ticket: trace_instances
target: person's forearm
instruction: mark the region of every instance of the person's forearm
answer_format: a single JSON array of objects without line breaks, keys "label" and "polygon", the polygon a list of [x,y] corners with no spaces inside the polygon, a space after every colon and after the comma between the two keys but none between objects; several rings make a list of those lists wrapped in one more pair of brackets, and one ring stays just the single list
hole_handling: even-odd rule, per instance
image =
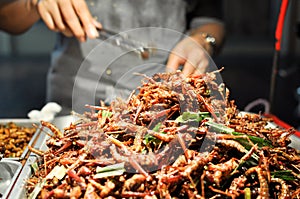
[{"label": "person's forearm", "polygon": [[[213,53],[218,53],[223,44],[225,36],[225,28],[223,24],[221,23],[209,23],[207,24],[201,26],[201,27],[191,30],[191,34],[190,35],[194,38],[199,41],[204,40],[202,33],[206,33],[209,35],[213,36],[215,39],[215,43],[216,45],[214,50],[217,51]],[[207,48],[206,50],[211,54],[213,49],[209,49],[212,46],[208,46],[208,50]]]},{"label": "person's forearm", "polygon": [[33,5],[30,0],[0,0],[0,29],[12,34],[19,34],[24,32],[29,29],[32,25],[40,19],[40,17],[36,8],[37,7]]}]

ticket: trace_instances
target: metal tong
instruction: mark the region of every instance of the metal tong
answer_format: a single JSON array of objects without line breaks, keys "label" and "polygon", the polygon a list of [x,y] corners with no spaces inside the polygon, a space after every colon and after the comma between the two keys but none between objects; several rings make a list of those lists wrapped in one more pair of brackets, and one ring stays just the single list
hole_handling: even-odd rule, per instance
[{"label": "metal tong", "polygon": [[148,59],[153,52],[154,50],[154,48],[149,46],[148,44],[143,43],[143,42],[132,39],[125,33],[117,33],[110,30],[105,29],[101,28],[103,29],[98,29],[99,35],[98,39],[105,40],[109,41],[110,43],[126,50],[133,51],[137,53],[142,59]]}]

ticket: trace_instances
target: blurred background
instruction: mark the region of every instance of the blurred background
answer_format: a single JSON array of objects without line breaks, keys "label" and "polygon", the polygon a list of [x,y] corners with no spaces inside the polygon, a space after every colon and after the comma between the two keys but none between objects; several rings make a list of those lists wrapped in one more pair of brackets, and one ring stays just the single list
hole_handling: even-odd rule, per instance
[{"label": "blurred background", "polygon": [[[275,43],[274,34],[276,26],[281,0],[251,0],[246,1],[234,0],[223,0],[224,4],[224,17],[227,28],[227,38],[222,51],[220,55],[214,59],[218,67],[224,67],[222,74],[223,80],[231,92],[230,98],[234,99],[240,110],[244,110],[250,103],[258,99],[262,99],[269,100],[270,83],[274,54],[274,47]],[[0,33],[0,118],[26,118],[29,111],[33,109],[41,109],[45,104],[46,78],[50,60],[50,55],[55,42],[55,34],[47,29],[43,23],[39,22],[23,35],[14,36],[1,32]],[[300,19],[299,13],[300,7],[300,2],[296,0],[290,2],[285,23],[282,43],[282,47],[278,64],[279,68],[277,77],[274,104],[272,113],[287,123],[295,127],[300,126],[300,37],[299,29]],[[264,107],[256,106],[250,110],[254,112],[265,111]]]}]

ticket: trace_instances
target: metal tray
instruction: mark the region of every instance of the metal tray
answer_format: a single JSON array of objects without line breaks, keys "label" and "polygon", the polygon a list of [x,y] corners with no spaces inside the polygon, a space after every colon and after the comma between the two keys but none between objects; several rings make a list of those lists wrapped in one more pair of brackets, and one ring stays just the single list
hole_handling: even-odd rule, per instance
[{"label": "metal tray", "polygon": [[18,178],[13,185],[9,194],[7,194],[7,197],[3,197],[3,199],[5,198],[10,199],[8,198],[15,199],[21,199],[26,198],[26,187],[25,189],[26,184],[26,180],[30,177],[32,173],[31,164],[37,161],[37,157],[35,156],[29,156],[27,160],[20,173]]},{"label": "metal tray", "polygon": [[[26,198],[26,188],[25,190],[26,181],[32,174],[32,169],[31,167],[32,163],[36,162],[37,161],[37,157],[34,153],[30,153],[30,154],[22,169],[22,170],[8,197],[8,199],[21,199]],[[51,123],[61,130],[71,124],[71,122],[75,122],[79,119],[74,116],[62,116],[54,119]],[[41,150],[45,150],[48,148],[47,147],[45,143],[49,136],[45,133],[41,132],[40,136],[37,139],[35,143],[34,148]]]},{"label": "metal tray", "polygon": [[11,160],[3,159],[0,162],[0,198],[8,198],[6,197],[10,194],[9,193],[17,179],[22,168],[22,164],[19,162]]},{"label": "metal tray", "polygon": [[[1,125],[5,125],[9,123],[10,122],[12,122],[19,126],[28,127],[33,127],[33,123],[34,124],[38,126],[39,126],[40,122],[41,121],[36,120],[26,119],[15,119],[11,118],[13,119],[0,119],[0,123]],[[4,159],[12,160],[16,160],[18,161],[26,159],[26,157],[28,154],[28,147],[26,147],[26,148],[23,152],[20,157],[12,157],[6,158]],[[31,139],[28,144],[28,145],[33,146],[35,142],[39,136],[41,132],[40,129],[37,129],[35,133],[33,135]]]}]

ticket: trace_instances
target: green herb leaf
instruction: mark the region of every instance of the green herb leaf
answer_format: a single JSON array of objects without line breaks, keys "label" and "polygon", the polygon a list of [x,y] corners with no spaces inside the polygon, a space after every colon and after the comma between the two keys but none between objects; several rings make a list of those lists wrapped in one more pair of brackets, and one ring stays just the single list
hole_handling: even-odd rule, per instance
[{"label": "green herb leaf", "polygon": [[[273,147],[273,146],[271,142],[271,141],[258,137],[249,135],[246,136],[253,142],[253,143],[258,145],[260,147],[266,146],[274,148]],[[247,135],[242,133],[236,132],[232,132],[233,135]],[[248,141],[246,141],[248,144],[249,145]]]},{"label": "green herb leaf", "polygon": [[146,145],[151,144],[149,143],[160,144],[162,141],[155,137],[150,134],[146,134],[144,137],[144,139],[143,143]]},{"label": "green herb leaf", "polygon": [[93,176],[95,177],[93,178],[102,178],[114,176],[118,176],[123,174],[126,171],[124,167],[125,165],[124,161],[123,163],[120,163],[103,167],[99,167],[99,165],[96,169],[97,174]]},{"label": "green herb leaf", "polygon": [[162,123],[161,122],[157,124],[156,125],[153,129],[153,131],[158,132],[159,132],[160,126],[161,128]]},{"label": "green herb leaf", "polygon": [[271,176],[274,178],[281,178],[282,180],[291,181],[295,180],[295,177],[293,175],[291,170],[281,170],[277,171],[271,172]]},{"label": "green herb leaf", "polygon": [[[258,145],[260,147],[266,146],[273,147],[272,143],[268,140],[258,137],[244,134],[244,133],[235,132],[235,130],[226,126],[225,125],[213,122],[211,119],[207,119],[209,120],[204,123],[214,129],[216,131],[220,133],[230,134],[235,135],[242,135],[240,136],[246,135],[253,143]],[[247,149],[249,149],[252,147],[248,140],[245,138],[236,138],[235,140],[239,142],[241,144]]]},{"label": "green herb leaf", "polygon": [[209,120],[205,122],[205,124],[211,127],[216,131],[221,133],[232,134],[234,131],[234,129],[228,127],[222,124],[218,124],[218,123],[212,121],[212,119],[207,119]]},{"label": "green herb leaf", "polygon": [[191,112],[183,112],[179,117],[175,119],[175,122],[182,123],[189,121],[198,121],[198,122],[203,120],[205,118],[210,117],[210,113],[208,112],[197,112],[199,113]]},{"label": "green herb leaf", "polygon": [[125,169],[125,164],[123,161],[122,163],[118,163],[113,165],[110,165],[103,167],[98,166],[96,169],[97,174],[98,173],[110,171],[117,170]]},{"label": "green herb leaf", "polygon": [[103,111],[101,112],[102,118],[106,118],[104,119],[111,117],[113,113],[109,111],[105,110],[101,110]]}]

